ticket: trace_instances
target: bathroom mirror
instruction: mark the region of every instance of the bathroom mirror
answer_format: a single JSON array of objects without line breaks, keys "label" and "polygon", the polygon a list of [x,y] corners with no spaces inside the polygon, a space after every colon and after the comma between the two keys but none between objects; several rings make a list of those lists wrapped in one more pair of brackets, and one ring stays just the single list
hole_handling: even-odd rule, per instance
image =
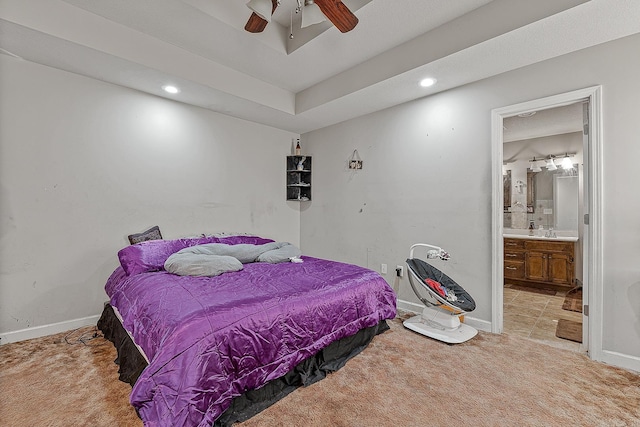
[{"label": "bathroom mirror", "polygon": [[563,230],[572,230],[577,229],[578,221],[578,205],[579,187],[578,172],[576,168],[566,170],[559,168],[553,171],[544,169],[540,172],[534,172],[528,171],[528,175],[532,175],[532,182],[534,187],[532,196],[533,208],[529,213],[529,220],[533,220],[537,224]]}]

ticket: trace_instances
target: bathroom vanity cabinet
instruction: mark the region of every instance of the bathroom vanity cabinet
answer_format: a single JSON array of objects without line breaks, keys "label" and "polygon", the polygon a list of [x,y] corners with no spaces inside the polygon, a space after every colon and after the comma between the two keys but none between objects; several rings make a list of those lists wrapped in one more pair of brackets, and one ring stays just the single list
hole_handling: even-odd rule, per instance
[{"label": "bathroom vanity cabinet", "polygon": [[560,290],[567,290],[573,287],[575,268],[574,258],[575,248],[575,242],[559,241],[518,239],[504,238],[504,275],[505,281],[514,282],[524,285],[542,288],[552,288]]}]

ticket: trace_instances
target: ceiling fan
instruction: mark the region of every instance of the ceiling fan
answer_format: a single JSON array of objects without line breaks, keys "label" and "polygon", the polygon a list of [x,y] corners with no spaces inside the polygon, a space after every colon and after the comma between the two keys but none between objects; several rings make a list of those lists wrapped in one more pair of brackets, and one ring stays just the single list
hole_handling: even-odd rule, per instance
[{"label": "ceiling fan", "polygon": [[[352,30],[358,24],[359,20],[341,0],[304,0],[304,9],[301,8],[301,0],[298,0],[298,10],[302,10],[303,14],[303,22],[305,20],[305,13],[311,17],[307,19],[309,25],[323,21],[316,17],[311,16],[316,6],[341,32],[345,33]],[[246,4],[253,12],[250,17],[245,26],[245,30],[252,33],[258,33],[263,31],[271,20],[271,16],[274,12],[280,3],[280,0],[251,0]],[[304,22],[302,27],[306,26]]]}]

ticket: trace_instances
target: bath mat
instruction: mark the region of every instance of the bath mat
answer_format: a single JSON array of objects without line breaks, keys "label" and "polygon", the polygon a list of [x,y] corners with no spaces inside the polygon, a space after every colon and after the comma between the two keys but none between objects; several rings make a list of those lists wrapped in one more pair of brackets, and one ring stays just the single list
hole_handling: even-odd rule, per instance
[{"label": "bath mat", "polygon": [[559,319],[556,331],[556,337],[569,340],[580,343],[582,343],[582,323],[577,322],[564,319]]},{"label": "bath mat", "polygon": [[563,304],[562,309],[569,311],[582,312],[582,286],[576,287],[568,291]]}]

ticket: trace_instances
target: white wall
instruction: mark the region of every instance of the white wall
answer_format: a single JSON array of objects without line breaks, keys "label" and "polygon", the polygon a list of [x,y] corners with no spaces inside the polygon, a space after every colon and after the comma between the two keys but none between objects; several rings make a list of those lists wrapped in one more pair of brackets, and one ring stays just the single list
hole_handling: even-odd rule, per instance
[{"label": "white wall", "polygon": [[[640,34],[544,62],[303,135],[302,140],[314,157],[314,197],[311,206],[301,212],[301,243],[307,253],[364,265],[379,271],[380,263],[404,264],[411,243],[425,242],[442,246],[452,254],[452,260],[443,269],[471,293],[479,306],[472,316],[485,321],[491,321],[491,131],[490,126],[492,109],[596,85],[603,84],[604,132],[604,319],[604,350],[619,353],[640,362],[640,262],[640,198],[637,186],[640,181],[640,135],[637,129],[640,93]],[[399,299],[417,302],[405,277],[398,285],[390,273],[386,279],[399,290]],[[346,169],[346,161],[356,148],[364,162],[364,170],[354,173]]]},{"label": "white wall", "polygon": [[103,287],[109,275],[118,264],[117,251],[128,244],[125,236],[158,224],[165,238],[224,231],[249,232],[299,245],[299,204],[285,201],[285,157],[291,151],[291,133],[233,118],[6,56],[0,55],[0,314],[0,334],[99,314],[106,297]]}]

